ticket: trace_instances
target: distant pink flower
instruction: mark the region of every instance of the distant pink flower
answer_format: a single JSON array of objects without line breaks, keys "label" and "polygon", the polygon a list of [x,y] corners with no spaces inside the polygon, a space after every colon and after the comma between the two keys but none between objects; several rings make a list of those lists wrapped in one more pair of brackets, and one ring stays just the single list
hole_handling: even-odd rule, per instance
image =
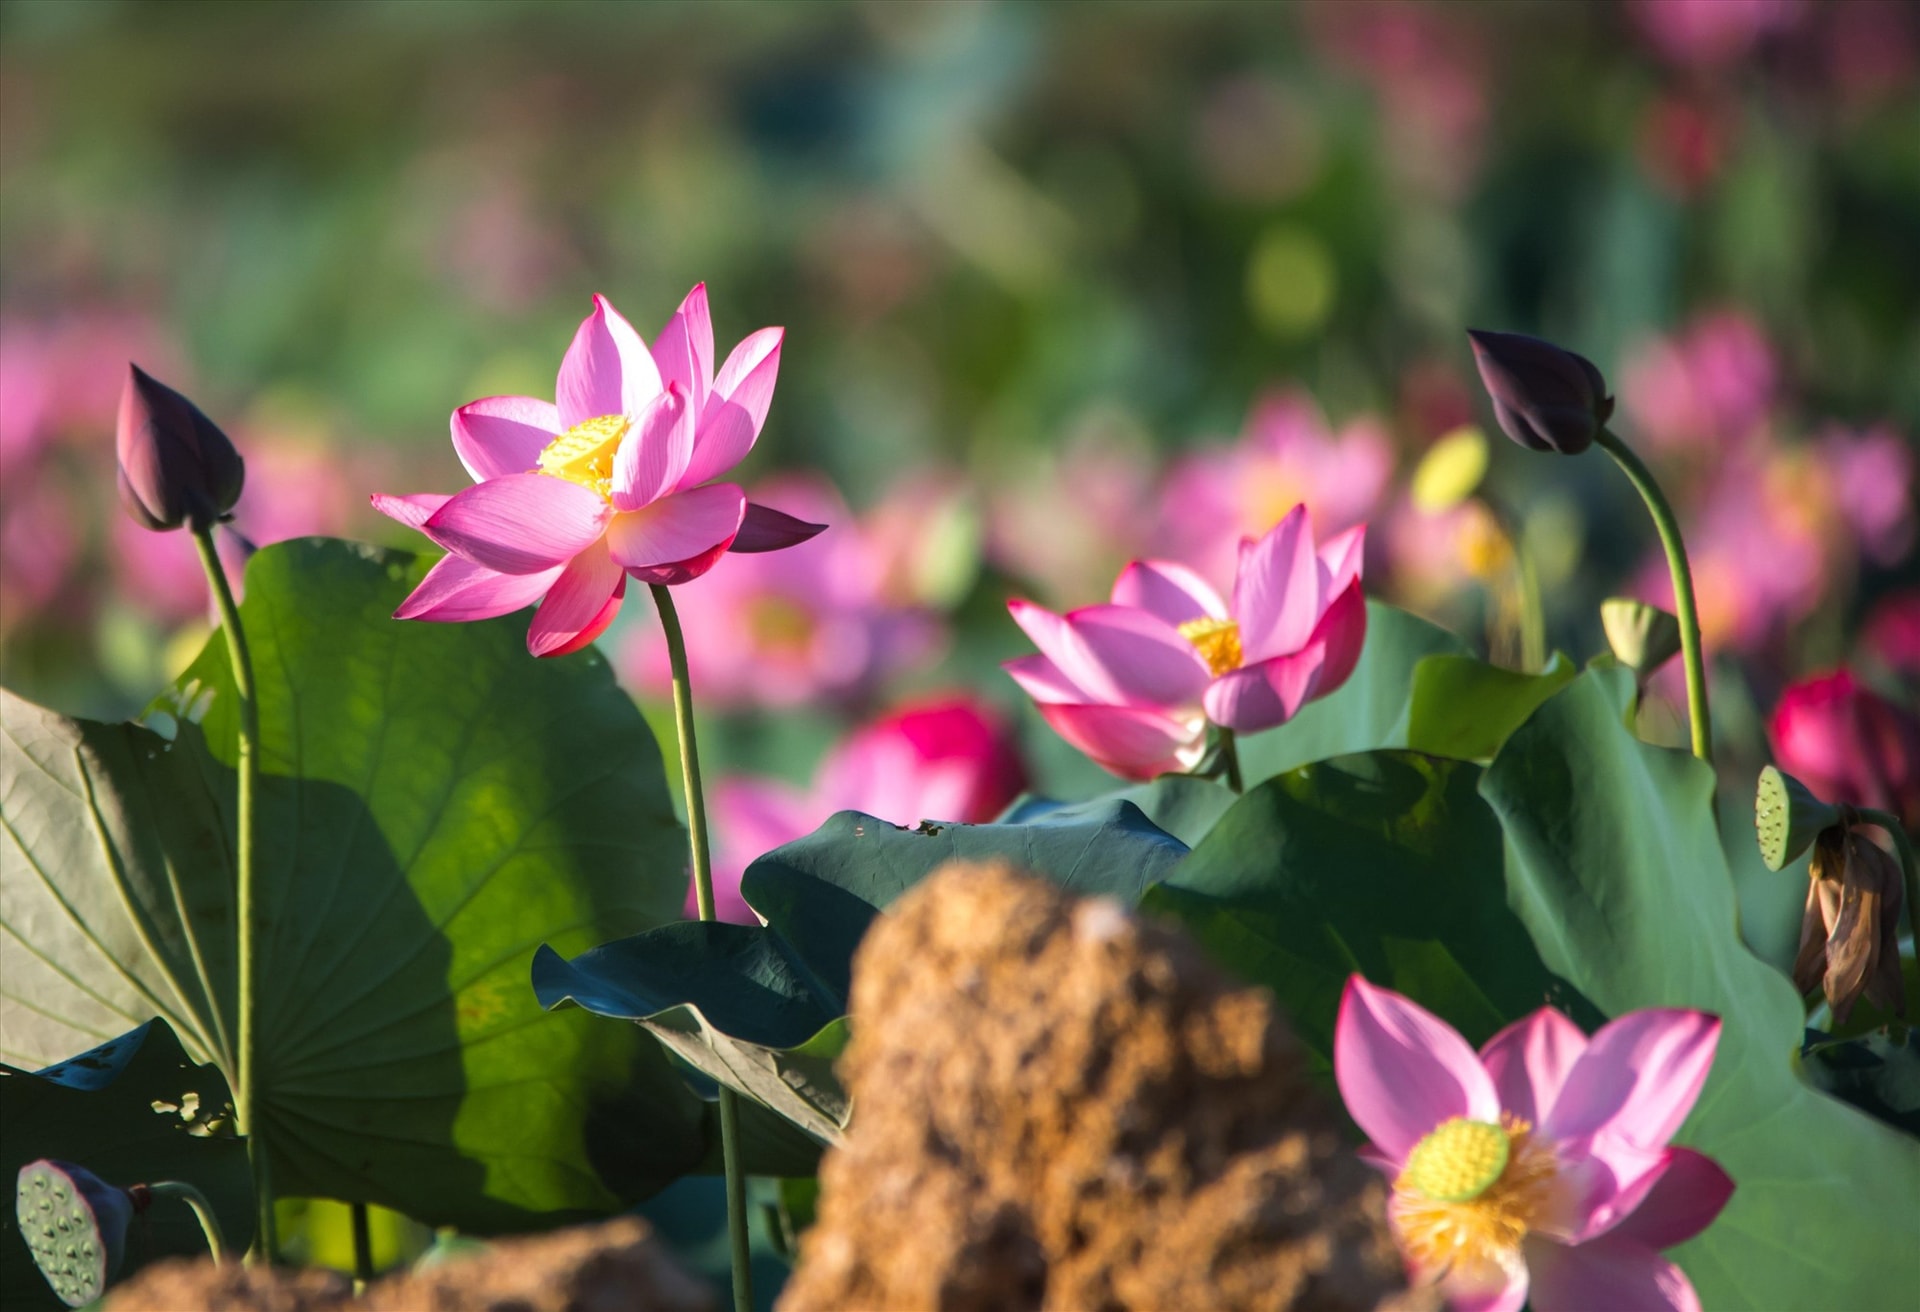
[{"label": "distant pink flower", "polygon": [[1778,373],[1774,352],[1756,322],[1740,311],[1723,311],[1699,317],[1677,335],[1644,343],[1630,354],[1621,374],[1620,399],[1634,421],[1634,434],[1655,451],[1700,448],[1717,453],[1756,434],[1776,400]]},{"label": "distant pink flower", "polygon": [[560,365],[554,403],[526,397],[484,397],[453,412],[453,446],[477,485],[455,495],[375,496],[375,507],[449,551],[395,613],[397,618],[450,622],[496,617],[538,602],[527,644],[535,656],[561,656],[592,643],[617,614],[629,577],[651,584],[679,585],[708,572],[725,551],[768,551],[803,540],[819,529],[749,504],[738,485],[706,481],[732,468],[752,448],[764,422],[777,377],[782,329],[765,328],[742,340],[716,374],[705,284],[693,288],[651,349],[604,297],[598,295]]},{"label": "distant pink flower", "polygon": [[1149,550],[1157,469],[1150,447],[1140,429],[1115,412],[1090,416],[1051,459],[1026,459],[992,479],[987,527],[987,555],[998,567],[1038,587],[1044,595],[1060,598],[1082,595],[1103,584],[1122,563]]},{"label": "distant pink flower", "polygon": [[1920,588],[1906,588],[1883,597],[1875,604],[1862,625],[1860,641],[1862,647],[1893,671],[1909,677],[1920,675]]},{"label": "distant pink flower", "polygon": [[1178,563],[1136,560],[1114,582],[1110,604],[1084,607],[1061,616],[1024,600],[1010,601],[1011,614],[1041,652],[1004,664],[1060,736],[1112,772],[1136,780],[1195,766],[1204,752],[1207,720],[1238,732],[1253,732],[1286,722],[1308,701],[1335,691],[1352,672],[1364,640],[1367,616],[1360,586],[1365,526],[1339,533],[1317,551],[1307,509],[1297,505],[1264,537],[1242,541],[1230,609],[1198,573]]},{"label": "distant pink flower", "polygon": [[1874,693],[1844,668],[1796,683],[1783,691],[1769,719],[1768,734],[1777,763],[1825,800],[1886,810],[1898,815],[1909,829],[1920,828],[1920,718]]},{"label": "distant pink flower", "polygon": [[[811,832],[838,810],[856,810],[904,827],[923,820],[980,824],[994,819],[1026,786],[1026,770],[1003,718],[967,697],[938,697],[907,706],[853,732],[827,755],[808,790],[770,779],[727,778],[717,781],[710,795],[715,847],[714,878],[719,919],[756,923],[739,892],[744,869],[757,856]],[[691,889],[686,908],[690,918],[697,910]]]},{"label": "distant pink flower", "polygon": [[1231,573],[1241,539],[1266,534],[1292,507],[1304,504],[1324,531],[1339,531],[1366,520],[1378,507],[1394,468],[1394,452],[1383,426],[1371,417],[1360,418],[1334,434],[1316,405],[1304,392],[1290,391],[1265,397],[1250,415],[1245,436],[1234,446],[1191,454],[1174,464],[1161,497],[1156,551],[1189,563],[1209,578]]},{"label": "distant pink flower", "polygon": [[85,521],[78,515],[65,488],[43,479],[38,484],[19,491],[12,489],[0,509],[0,633],[9,633],[18,625],[38,618],[37,612],[61,598],[79,558],[81,541],[75,526]]},{"label": "distant pink flower", "polygon": [[[829,485],[814,479],[789,477],[755,487],[755,496],[771,496],[806,520],[835,523],[837,529],[784,551],[744,557],[680,590],[676,599],[685,633],[691,677],[702,703],[712,707],[790,707],[824,699],[853,700],[869,692],[890,673],[934,659],[945,641],[942,626],[927,608],[888,599],[882,591],[890,559]],[[638,626],[622,646],[621,663],[629,678],[647,692],[664,695],[672,680],[664,640],[655,626]]]},{"label": "distant pink flower", "polygon": [[1559,1013],[1545,1007],[1495,1035],[1477,1054],[1453,1028],[1405,997],[1371,985],[1351,976],[1339,1010],[1334,1043],[1335,1076],[1348,1111],[1372,1142],[1363,1155],[1393,1177],[1389,1222],[1416,1279],[1436,1284],[1454,1308],[1476,1312],[1567,1312],[1590,1308],[1700,1310],[1686,1275],[1657,1251],[1684,1242],[1711,1225],[1733,1192],[1734,1183],[1711,1158],[1669,1143],[1700,1095],[1714,1057],[1721,1021],[1697,1010],[1649,1009],[1628,1013],[1588,1037]]},{"label": "distant pink flower", "polygon": [[1894,565],[1912,548],[1915,538],[1915,459],[1911,445],[1887,424],[1857,434],[1833,427],[1817,442],[1818,465],[1830,484],[1841,531],[1864,556],[1882,565]]},{"label": "distant pink flower", "polygon": [[1703,70],[1726,68],[1746,56],[1764,35],[1793,27],[1803,14],[1799,0],[1632,0],[1630,10],[1638,26],[1660,53],[1673,63]]}]

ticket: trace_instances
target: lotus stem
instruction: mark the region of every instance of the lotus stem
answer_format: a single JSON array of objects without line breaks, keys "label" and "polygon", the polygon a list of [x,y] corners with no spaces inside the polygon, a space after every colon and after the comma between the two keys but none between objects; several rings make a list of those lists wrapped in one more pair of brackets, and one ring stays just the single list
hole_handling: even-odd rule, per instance
[{"label": "lotus stem", "polygon": [[259,774],[259,715],[254,674],[248,644],[231,588],[213,540],[211,526],[194,525],[191,531],[219,615],[228,650],[238,709],[236,876],[236,912],[239,1033],[235,1093],[237,1129],[246,1137],[257,1211],[256,1237],[250,1258],[272,1262],[278,1246],[266,1142],[258,1116],[259,1033],[256,1024],[260,915],[256,862],[256,802]]},{"label": "lotus stem", "polygon": [[374,1275],[368,1204],[357,1201],[350,1204],[350,1223],[354,1263],[353,1290],[356,1297],[363,1296]]},{"label": "lotus stem", "polygon": [[183,1181],[165,1180],[147,1185],[148,1192],[155,1197],[175,1197],[185,1202],[194,1213],[206,1238],[212,1258],[216,1264],[224,1264],[228,1259],[228,1253],[220,1223],[208,1199],[194,1186]]},{"label": "lotus stem", "polygon": [[1639,492],[1654,522],[1668,560],[1681,636],[1693,755],[1712,764],[1711,737],[1705,668],[1694,591],[1680,527],[1674,512],[1648,468],[1617,435],[1603,425],[1594,441],[1607,451]]},{"label": "lotus stem", "polygon": [[[654,584],[649,586],[660,617],[671,669],[673,702],[691,847],[692,875],[700,921],[717,920],[711,870],[711,860],[698,759],[688,663],[683,635],[669,586]],[[745,1177],[740,1156],[740,1126],[737,1093],[721,1083],[718,1103],[724,1170],[733,1296],[735,1312],[753,1312]]]},{"label": "lotus stem", "polygon": [[1523,541],[1523,529],[1518,517],[1503,504],[1489,495],[1482,498],[1499,531],[1506,539],[1512,565],[1520,649],[1521,670],[1528,674],[1538,674],[1546,667],[1547,655],[1544,607],[1535,564]]},{"label": "lotus stem", "polygon": [[1235,794],[1244,794],[1244,784],[1234,731],[1224,727],[1219,730],[1219,759],[1224,772],[1227,785]]}]

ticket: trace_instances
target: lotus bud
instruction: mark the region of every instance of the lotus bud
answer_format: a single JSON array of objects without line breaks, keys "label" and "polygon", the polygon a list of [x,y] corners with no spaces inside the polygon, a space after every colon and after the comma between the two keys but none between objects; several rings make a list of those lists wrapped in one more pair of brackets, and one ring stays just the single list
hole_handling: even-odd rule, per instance
[{"label": "lotus bud", "polygon": [[1902,874],[1896,860],[1855,829],[1843,824],[1823,831],[1815,842],[1800,945],[1793,972],[1794,984],[1804,993],[1819,984],[1838,1024],[1844,1024],[1860,996],[1895,1015],[1905,1015],[1898,932],[1903,900]]},{"label": "lotus bud", "polygon": [[1840,826],[1842,817],[1838,808],[1823,801],[1798,780],[1770,764],[1760,772],[1755,803],[1755,824],[1763,863],[1771,870],[1779,871],[1806,851],[1822,832]]},{"label": "lotus bud", "polygon": [[1476,362],[1501,429],[1512,439],[1528,449],[1574,455],[1586,450],[1610,417],[1614,406],[1600,371],[1586,358],[1530,335],[1468,330]]},{"label": "lotus bud", "polygon": [[202,530],[225,516],[239,498],[244,480],[244,462],[226,435],[185,396],[153,378],[132,364],[122,397],[117,426],[118,485],[124,507],[139,525],[155,531],[171,530],[185,523]]},{"label": "lotus bud", "polygon": [[1615,597],[1602,602],[1600,612],[1604,631],[1614,656],[1643,681],[1681,650],[1681,633],[1676,617],[1658,607],[1635,599]]},{"label": "lotus bud", "polygon": [[80,1307],[100,1299],[124,1257],[126,1232],[133,1216],[143,1209],[130,1191],[108,1184],[81,1166],[43,1158],[21,1167],[17,1176],[16,1213],[18,1224],[35,1262],[59,1298],[69,1307]]}]

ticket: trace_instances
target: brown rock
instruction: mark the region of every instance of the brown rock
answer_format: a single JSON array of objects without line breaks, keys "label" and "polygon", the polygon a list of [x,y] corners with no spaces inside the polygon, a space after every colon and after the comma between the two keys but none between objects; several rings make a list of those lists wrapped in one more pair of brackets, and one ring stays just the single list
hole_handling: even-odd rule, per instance
[{"label": "brown rock", "polygon": [[328,1271],[249,1268],[232,1263],[218,1268],[207,1261],[172,1260],[146,1268],[109,1296],[106,1312],[408,1312],[710,1312],[715,1303],[708,1287],[679,1268],[639,1218],[621,1217],[604,1224],[497,1242],[488,1252],[449,1261],[416,1273],[401,1273],[373,1283],[363,1298],[353,1299],[346,1279]]},{"label": "brown rock", "polygon": [[856,1108],[847,1142],[824,1158],[819,1222],[803,1239],[799,1266],[780,1303],[781,1312],[1015,1312],[1173,1312],[1430,1306],[1425,1293],[1408,1295],[1384,1217],[1384,1184],[1348,1150],[1336,1117],[1306,1079],[1305,1057],[1263,992],[1230,983],[1184,939],[1102,899],[1077,900],[1046,882],[998,867],[954,866],[925,881],[878,922],[856,956],[851,1008],[853,1039],[841,1066]]}]

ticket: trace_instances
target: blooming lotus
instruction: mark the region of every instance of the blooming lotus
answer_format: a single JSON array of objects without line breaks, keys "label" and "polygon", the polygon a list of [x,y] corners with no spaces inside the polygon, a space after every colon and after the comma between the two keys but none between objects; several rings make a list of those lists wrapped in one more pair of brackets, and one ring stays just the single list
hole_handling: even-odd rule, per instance
[{"label": "blooming lotus", "polygon": [[[828,753],[808,790],[778,780],[740,777],[719,780],[711,794],[715,828],[714,885],[719,919],[752,924],[758,921],[739,893],[745,866],[755,857],[811,832],[836,811],[852,809],[904,826],[924,820],[983,824],[998,815],[1026,785],[1026,771],[1003,718],[967,697],[944,697],[907,706],[854,731]],[[686,914],[696,913],[690,890]]]},{"label": "blooming lotus", "polygon": [[707,572],[726,551],[768,551],[803,541],[821,529],[751,503],[737,484],[708,481],[728,471],[751,450],[764,422],[775,384],[783,329],[764,328],[742,340],[716,372],[705,284],[693,288],[651,348],[602,295],[579,328],[559,367],[555,402],[513,396],[483,398],[453,412],[453,446],[476,485],[454,495],[375,496],[376,507],[449,551],[396,612],[396,618],[451,622],[492,618],[540,602],[529,629],[528,648],[537,657],[576,652],[603,632],[618,611],[629,577],[649,584],[678,585]]},{"label": "blooming lotus", "polygon": [[1365,637],[1366,613],[1360,586],[1365,526],[1340,533],[1316,550],[1306,507],[1296,506],[1264,537],[1242,541],[1230,607],[1197,572],[1171,561],[1136,561],[1126,567],[1113,586],[1110,602],[1059,615],[1018,598],[1009,604],[1013,616],[1041,652],[1004,665],[1061,736],[1115,774],[1138,780],[1196,765],[1204,751],[1207,721],[1241,733],[1281,725],[1310,700],[1336,690],[1351,675]]},{"label": "blooming lotus", "polygon": [[1908,710],[1879,696],[1844,668],[1794,683],[1783,691],[1768,722],[1768,733],[1777,763],[1823,799],[1893,812],[1909,827],[1920,827],[1920,721]]},{"label": "blooming lotus", "polygon": [[1692,1109],[1712,1063],[1720,1028],[1718,1018],[1693,1010],[1647,1009],[1624,1015],[1588,1037],[1562,1015],[1545,1007],[1495,1035],[1477,1054],[1453,1028],[1413,1002],[1355,976],[1347,984],[1335,1029],[1335,1077],[1349,1112],[1372,1142],[1364,1155],[1392,1176],[1389,1221],[1416,1280],[1435,1282],[1453,1307],[1481,1312],[1554,1312],[1591,1308],[1699,1310],[1686,1275],[1657,1251],[1682,1242],[1710,1225],[1732,1193],[1734,1183],[1711,1158],[1668,1142]]}]

